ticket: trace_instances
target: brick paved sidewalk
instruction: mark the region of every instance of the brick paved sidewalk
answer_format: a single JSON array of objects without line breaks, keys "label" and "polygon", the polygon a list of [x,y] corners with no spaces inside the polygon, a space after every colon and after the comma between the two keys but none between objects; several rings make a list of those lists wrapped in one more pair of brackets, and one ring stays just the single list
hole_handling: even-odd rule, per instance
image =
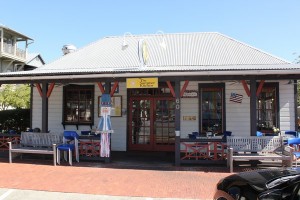
[{"label": "brick paved sidewalk", "polygon": [[11,164],[7,163],[6,159],[0,159],[0,167],[1,171],[0,180],[0,188],[8,188],[57,192],[66,192],[86,194],[108,195],[119,196],[143,197],[164,198],[201,199],[212,199],[216,183],[222,178],[229,175],[228,170],[224,167],[217,167],[213,168],[209,167],[163,167],[160,169],[158,165],[156,170],[146,169],[120,169],[113,163],[109,164],[92,162],[86,162],[74,163],[74,167],[66,165],[53,167],[50,160],[16,160],[16,163]]}]

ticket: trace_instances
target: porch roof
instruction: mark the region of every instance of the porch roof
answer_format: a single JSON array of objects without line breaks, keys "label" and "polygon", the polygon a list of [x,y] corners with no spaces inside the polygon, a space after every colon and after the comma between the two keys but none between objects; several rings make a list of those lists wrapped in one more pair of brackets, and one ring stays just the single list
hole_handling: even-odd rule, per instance
[{"label": "porch roof", "polygon": [[23,34],[21,34],[21,33],[9,28],[5,26],[0,24],[0,29],[3,29],[7,31],[8,32],[10,32],[23,39],[33,40],[33,39]]}]

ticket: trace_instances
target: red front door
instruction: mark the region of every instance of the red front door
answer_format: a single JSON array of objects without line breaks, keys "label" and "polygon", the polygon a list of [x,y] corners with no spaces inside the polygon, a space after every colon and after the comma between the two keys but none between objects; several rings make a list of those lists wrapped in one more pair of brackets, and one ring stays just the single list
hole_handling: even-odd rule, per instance
[{"label": "red front door", "polygon": [[175,103],[174,98],[166,97],[131,97],[129,101],[129,122],[128,126],[129,134],[129,150],[154,151],[174,151],[175,147]]}]

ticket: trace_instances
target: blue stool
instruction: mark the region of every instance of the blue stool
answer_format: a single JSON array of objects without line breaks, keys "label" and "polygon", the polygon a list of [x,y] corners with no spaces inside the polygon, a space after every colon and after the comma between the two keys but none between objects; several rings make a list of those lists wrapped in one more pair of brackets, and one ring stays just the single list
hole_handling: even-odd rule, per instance
[{"label": "blue stool", "polygon": [[285,131],[285,135],[290,135],[295,137],[295,138],[299,137],[297,135],[297,132],[295,131]]},{"label": "blue stool", "polygon": [[57,150],[57,163],[60,164],[60,151],[64,151],[64,158],[67,162],[67,153],[68,151],[69,159],[69,164],[72,165],[72,152],[75,151],[76,159],[77,162],[79,162],[79,155],[78,140],[79,136],[76,131],[64,131],[63,138],[63,144],[58,145]]},{"label": "blue stool", "polygon": [[188,134],[190,140],[191,139],[196,139],[196,135],[192,134]]},{"label": "blue stool", "polygon": [[225,131],[224,130],[222,139],[225,141],[226,141],[227,137],[227,136],[231,136],[232,134],[232,132],[230,131]]}]

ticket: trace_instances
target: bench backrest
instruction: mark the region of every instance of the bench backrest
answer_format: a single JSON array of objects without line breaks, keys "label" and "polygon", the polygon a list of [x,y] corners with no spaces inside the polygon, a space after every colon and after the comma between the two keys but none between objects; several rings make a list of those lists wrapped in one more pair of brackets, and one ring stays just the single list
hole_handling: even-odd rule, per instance
[{"label": "bench backrest", "polygon": [[23,146],[43,147],[52,147],[53,144],[61,144],[63,140],[63,134],[61,133],[49,133],[31,132],[22,132],[21,135],[21,139],[20,144]]},{"label": "bench backrest", "polygon": [[283,141],[282,137],[278,136],[263,136],[259,137],[255,136],[244,136],[246,137],[238,136],[228,136],[227,139],[227,146],[232,147],[234,152],[260,152],[265,153],[277,151],[283,151]]}]

